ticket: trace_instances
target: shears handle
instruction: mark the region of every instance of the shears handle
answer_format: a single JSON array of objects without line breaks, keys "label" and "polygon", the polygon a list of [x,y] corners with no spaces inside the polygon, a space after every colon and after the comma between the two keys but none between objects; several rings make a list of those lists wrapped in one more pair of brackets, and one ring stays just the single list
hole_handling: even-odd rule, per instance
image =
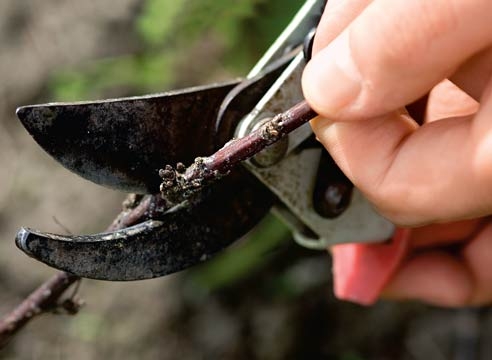
[{"label": "shears handle", "polygon": [[409,250],[410,229],[397,228],[391,240],[385,243],[367,244],[344,244],[336,245],[331,248],[333,259],[334,292],[337,298],[343,299],[365,305],[370,305],[376,302],[384,288],[389,281],[398,269],[405,258]]}]

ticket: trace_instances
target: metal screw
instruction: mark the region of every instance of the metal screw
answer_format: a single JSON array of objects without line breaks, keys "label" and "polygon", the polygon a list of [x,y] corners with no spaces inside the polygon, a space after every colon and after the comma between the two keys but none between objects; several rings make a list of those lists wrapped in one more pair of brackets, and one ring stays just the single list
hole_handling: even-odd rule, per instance
[{"label": "metal screw", "polygon": [[321,216],[327,218],[334,218],[340,215],[347,209],[350,204],[352,195],[353,185],[347,177],[341,171],[332,159],[328,152],[324,151],[320,161],[315,188],[313,195],[313,206],[316,212]]}]

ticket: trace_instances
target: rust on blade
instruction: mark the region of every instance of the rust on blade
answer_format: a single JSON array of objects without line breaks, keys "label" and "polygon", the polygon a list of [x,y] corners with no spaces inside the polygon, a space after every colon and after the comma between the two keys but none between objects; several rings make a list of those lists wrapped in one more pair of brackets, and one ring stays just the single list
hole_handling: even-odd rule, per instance
[{"label": "rust on blade", "polygon": [[159,180],[158,171],[163,163],[191,162],[197,154],[210,154],[215,150],[216,132],[214,127],[219,106],[230,90],[238,84],[239,80],[229,82],[146,96],[91,102],[47,104],[43,105],[22,107],[17,110],[17,115],[27,130],[41,147],[65,167],[83,177],[96,183],[129,192],[144,193],[157,193],[159,189]]}]

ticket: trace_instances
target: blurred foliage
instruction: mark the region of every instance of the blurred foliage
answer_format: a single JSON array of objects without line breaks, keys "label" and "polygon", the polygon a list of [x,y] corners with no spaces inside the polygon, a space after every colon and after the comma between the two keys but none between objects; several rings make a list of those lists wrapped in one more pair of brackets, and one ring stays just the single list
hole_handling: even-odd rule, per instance
[{"label": "blurred foliage", "polygon": [[158,46],[164,42],[169,37],[172,32],[174,24],[174,19],[178,16],[186,1],[182,0],[167,1],[163,0],[147,0],[142,13],[137,22],[137,28],[143,40],[152,45]]},{"label": "blurred foliage", "polygon": [[224,251],[216,257],[195,270],[191,272],[192,281],[206,291],[211,291],[226,286],[235,281],[251,275],[251,272],[258,268],[268,260],[270,251],[281,243],[285,239],[290,237],[290,233],[283,223],[270,215],[249,235],[247,241],[236,247]]},{"label": "blurred foliage", "polygon": [[364,358],[355,353],[351,352],[347,353],[340,355],[340,360],[363,360]]},{"label": "blurred foliage", "polygon": [[105,329],[104,318],[94,313],[87,311],[85,311],[78,314],[70,324],[70,328],[69,331],[70,335],[77,339],[80,339],[86,342],[92,342],[109,330]]},{"label": "blurred foliage", "polygon": [[[57,101],[85,100],[89,98],[111,96],[115,89],[123,89],[126,94],[135,94],[160,91],[179,85],[181,75],[178,67],[184,63],[199,69],[206,82],[210,73],[227,71],[232,76],[243,76],[280,33],[304,1],[296,0],[285,2],[281,0],[237,0],[233,1],[219,0],[212,1],[194,0],[146,0],[142,10],[135,23],[135,31],[138,35],[140,47],[136,53],[128,54],[122,56],[93,62],[81,69],[61,71],[54,76],[50,86]],[[204,40],[221,49],[216,69],[205,68],[200,70],[201,63],[196,62],[196,54],[191,53],[194,47]]]},{"label": "blurred foliage", "polygon": [[173,66],[172,58],[164,56],[156,56],[149,54],[142,55],[129,55],[116,58],[104,59],[90,65],[85,69],[81,71],[63,71],[56,75],[53,81],[53,87],[56,99],[60,101],[74,101],[97,97],[110,93],[113,88],[123,89],[128,88],[138,91],[139,89],[153,91],[172,81],[173,77],[171,72],[165,70]]}]

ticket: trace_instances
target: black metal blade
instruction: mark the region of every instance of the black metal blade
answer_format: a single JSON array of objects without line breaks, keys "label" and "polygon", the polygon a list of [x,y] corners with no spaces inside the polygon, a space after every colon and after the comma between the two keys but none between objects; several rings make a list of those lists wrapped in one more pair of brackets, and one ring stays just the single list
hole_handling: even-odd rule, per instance
[{"label": "black metal blade", "polygon": [[[191,206],[183,207],[176,211],[169,211],[156,220],[148,220],[138,225],[115,232],[84,236],[65,236],[46,233],[24,228],[19,231],[16,238],[16,245],[29,255],[53,267],[84,277],[105,280],[137,280],[158,277],[179,271],[208,259],[214,254],[236,240],[252,228],[265,214],[271,205],[273,198],[267,189],[260,184],[235,176],[225,179],[219,186],[209,189],[209,194],[203,194],[204,198]],[[153,194],[152,199],[157,203],[161,200]]]},{"label": "black metal blade", "polygon": [[[192,89],[160,95],[89,103],[69,104],[51,104],[20,108],[17,113],[27,129],[41,146],[66,167],[97,183],[130,191],[156,193],[159,182],[158,169],[167,163],[190,162],[197,156],[209,154],[229,140],[239,120],[250,111],[293,57],[289,54],[267,68],[264,73],[243,83],[226,96],[239,82]],[[273,203],[274,195],[251,174],[239,166],[228,176],[198,194],[190,205],[161,215],[153,213],[140,225],[115,232],[83,236],[64,236],[23,228],[16,236],[16,245],[29,255],[53,267],[84,277],[106,280],[137,280],[161,276],[179,271],[205,260],[242,236],[261,220]],[[158,195],[149,195],[157,208],[162,200]]]},{"label": "black metal blade", "polygon": [[143,193],[157,193],[160,180],[158,173],[159,168],[166,164],[173,164],[177,162],[191,162],[197,155],[210,155],[215,149],[215,122],[218,109],[224,98],[240,81],[236,80],[227,83],[217,84],[146,96],[93,102],[69,103],[57,103],[22,107],[17,110],[17,115],[27,130],[42,148],[68,169],[96,183],[130,192]]},{"label": "black metal blade", "polygon": [[218,141],[223,141],[224,138],[229,137],[233,134],[238,123],[238,119],[242,119],[247,114],[254,110],[255,106],[261,99],[282,73],[293,59],[297,53],[294,51],[285,55],[265,68],[260,74],[252,78],[245,79],[230,91],[224,99],[219,108],[215,125]]}]

